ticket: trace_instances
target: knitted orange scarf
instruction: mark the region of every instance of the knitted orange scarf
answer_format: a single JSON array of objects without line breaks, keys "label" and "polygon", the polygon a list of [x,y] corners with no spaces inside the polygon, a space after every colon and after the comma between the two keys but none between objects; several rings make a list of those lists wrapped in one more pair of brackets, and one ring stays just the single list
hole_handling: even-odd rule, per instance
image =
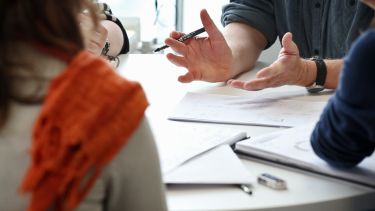
[{"label": "knitted orange scarf", "polygon": [[30,211],[41,211],[52,207],[57,210],[70,210],[76,207],[90,189],[101,172],[106,165],[126,143],[143,118],[145,110],[148,104],[141,86],[137,83],[126,80],[117,75],[106,61],[91,54],[83,50],[69,64],[64,72],[52,81],[40,114],[34,126],[32,147],[31,149],[32,161],[21,185],[20,192],[31,192],[32,196],[29,208]]}]

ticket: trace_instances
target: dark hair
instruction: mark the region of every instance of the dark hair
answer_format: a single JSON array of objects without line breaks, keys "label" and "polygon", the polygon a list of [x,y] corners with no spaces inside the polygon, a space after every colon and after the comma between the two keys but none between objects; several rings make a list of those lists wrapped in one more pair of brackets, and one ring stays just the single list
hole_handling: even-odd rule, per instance
[{"label": "dark hair", "polygon": [[0,44],[1,48],[0,53],[0,126],[5,121],[7,114],[7,108],[10,100],[9,79],[9,70],[12,66],[19,65],[11,61],[15,54],[12,50],[14,43],[21,42],[25,42],[42,46],[60,52],[69,57],[71,57],[84,48],[84,42],[80,30],[78,19],[78,15],[86,9],[91,15],[95,24],[98,24],[96,9],[91,0],[0,0],[0,14],[3,14],[0,23]]}]

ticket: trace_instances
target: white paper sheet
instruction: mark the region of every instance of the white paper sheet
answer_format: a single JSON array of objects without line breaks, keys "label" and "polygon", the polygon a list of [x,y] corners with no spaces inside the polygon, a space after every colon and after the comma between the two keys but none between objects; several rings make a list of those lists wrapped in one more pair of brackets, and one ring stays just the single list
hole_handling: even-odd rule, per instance
[{"label": "white paper sheet", "polygon": [[164,176],[163,178],[165,183],[170,184],[250,184],[255,182],[256,177],[248,172],[237,156],[228,145],[223,145],[217,147],[190,160]]},{"label": "white paper sheet", "polygon": [[257,125],[267,126],[292,127],[305,124],[309,122],[316,122],[327,102],[316,102],[301,100],[292,100],[284,97],[280,98],[253,98],[242,96],[233,96],[212,94],[192,93],[187,93],[169,117],[172,120],[222,123],[234,124]]},{"label": "white paper sheet", "polygon": [[165,130],[163,137],[159,137],[158,144],[159,155],[161,161],[162,173],[165,174],[179,166],[188,160],[221,144],[232,144],[238,141],[246,138],[246,132],[241,131],[236,129],[201,125],[197,124],[183,125],[170,124],[159,127],[160,130]]},{"label": "white paper sheet", "polygon": [[235,149],[243,153],[256,156],[281,163],[324,174],[368,185],[375,187],[375,154],[367,158],[358,165],[357,167],[349,169],[340,169],[330,166],[316,155],[313,150],[310,143],[310,135],[314,127],[314,124],[309,124],[307,125],[284,130],[243,141],[237,143]]}]

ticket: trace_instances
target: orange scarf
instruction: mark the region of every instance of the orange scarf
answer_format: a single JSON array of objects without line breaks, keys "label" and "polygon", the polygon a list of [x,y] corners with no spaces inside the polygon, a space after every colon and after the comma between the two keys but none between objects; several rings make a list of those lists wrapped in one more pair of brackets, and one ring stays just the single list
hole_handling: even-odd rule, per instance
[{"label": "orange scarf", "polygon": [[90,189],[105,166],[127,142],[134,131],[138,126],[144,115],[145,110],[148,104],[141,86],[137,83],[126,80],[117,75],[106,61],[91,54],[87,51],[83,51],[73,58],[64,72],[52,81],[40,114],[34,126],[32,148],[31,147],[32,161],[21,185],[21,192],[31,192],[32,196],[29,208],[30,211],[42,211],[52,207],[57,210],[70,210],[76,207]]}]

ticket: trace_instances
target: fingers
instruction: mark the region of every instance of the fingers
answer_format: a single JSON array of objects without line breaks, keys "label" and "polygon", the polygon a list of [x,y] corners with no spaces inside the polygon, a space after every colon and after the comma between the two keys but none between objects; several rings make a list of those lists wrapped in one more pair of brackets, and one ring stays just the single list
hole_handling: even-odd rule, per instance
[{"label": "fingers", "polygon": [[211,39],[221,39],[223,35],[222,34],[212,20],[209,15],[207,11],[208,10],[203,9],[202,11],[201,9],[200,15],[202,23],[207,33]]},{"label": "fingers", "polygon": [[282,39],[282,43],[283,47],[287,47],[291,45],[290,44],[292,41],[293,36],[292,33],[288,32],[286,33],[285,33]]},{"label": "fingers", "polygon": [[169,46],[177,53],[183,55],[185,55],[185,49],[186,47],[184,43],[177,41],[177,39],[184,35],[184,33],[175,31],[173,31],[170,33],[170,37],[165,40],[165,44]]},{"label": "fingers", "polygon": [[174,31],[173,30],[170,34],[170,38],[177,39],[184,35],[185,35],[185,33]]},{"label": "fingers", "polygon": [[227,84],[232,87],[235,88],[241,89],[245,89],[244,84],[246,83],[238,80],[231,79],[227,81]]},{"label": "fingers", "polygon": [[293,41],[293,37],[292,33],[288,32],[283,36],[282,41],[282,45],[284,49],[285,52],[289,54],[298,55],[299,53],[299,51],[297,46]]},{"label": "fingers", "polygon": [[[187,63],[185,58],[181,56],[177,56],[171,53],[170,53],[168,54],[167,55],[167,59],[172,63],[177,66],[182,67],[188,68],[187,67]],[[185,73],[187,74],[178,77],[178,81],[180,81],[182,83],[189,83],[193,81],[194,79],[194,75],[190,72]]]},{"label": "fingers", "polygon": [[[167,59],[175,65],[180,67],[184,67],[187,68],[187,63],[185,58],[181,56],[177,56],[173,54],[169,53],[168,55],[167,53]],[[185,75],[182,75],[178,77],[178,81],[182,83],[189,83],[195,80],[194,77],[193,72],[192,74],[189,70]]]},{"label": "fingers", "polygon": [[252,91],[259,90],[276,86],[276,83],[279,81],[275,79],[274,74],[275,69],[274,69],[270,67],[266,67],[258,72],[256,75],[256,79],[247,82],[243,82],[239,80],[230,80],[226,83],[232,87]]},{"label": "fingers", "polygon": [[276,75],[276,70],[275,68],[267,67],[265,68],[264,68],[257,72],[256,77],[257,78],[269,78],[273,76],[275,73]]},{"label": "fingers", "polygon": [[171,38],[167,38],[165,41],[165,44],[169,46],[177,53],[181,55],[186,55],[186,53],[187,49],[185,44],[184,43]]},{"label": "fingers", "polygon": [[175,65],[180,67],[184,67],[187,68],[187,62],[185,58],[184,57],[175,55],[171,53],[168,53],[166,56],[169,61]]},{"label": "fingers", "polygon": [[234,88],[242,89],[250,91],[256,91],[261,90],[268,87],[269,81],[268,83],[267,79],[261,78],[263,79],[255,79],[251,81],[245,82],[237,80],[230,80],[226,83],[230,86]]},{"label": "fingers", "polygon": [[245,83],[244,86],[246,90],[261,90],[267,88],[273,87],[268,78],[258,78],[260,79],[255,79]]},{"label": "fingers", "polygon": [[280,52],[279,57],[274,63],[267,67],[259,71],[256,75],[256,79],[247,82],[243,82],[235,80],[228,81],[228,84],[233,87],[248,90],[257,90],[285,85],[298,84],[298,72],[301,68],[298,47],[293,41],[293,37],[292,33],[288,32],[283,36],[282,41],[283,48]]},{"label": "fingers", "polygon": [[272,64],[271,66],[264,68],[258,72],[257,71],[256,78],[254,80],[247,82],[244,86],[249,89],[254,90],[258,90],[272,87],[281,86],[280,82],[282,77],[279,73],[280,73],[279,69],[274,67]]},{"label": "fingers", "polygon": [[178,81],[182,83],[189,83],[193,81],[194,79],[194,77],[192,73],[190,72],[185,73],[187,74],[178,77]]}]

